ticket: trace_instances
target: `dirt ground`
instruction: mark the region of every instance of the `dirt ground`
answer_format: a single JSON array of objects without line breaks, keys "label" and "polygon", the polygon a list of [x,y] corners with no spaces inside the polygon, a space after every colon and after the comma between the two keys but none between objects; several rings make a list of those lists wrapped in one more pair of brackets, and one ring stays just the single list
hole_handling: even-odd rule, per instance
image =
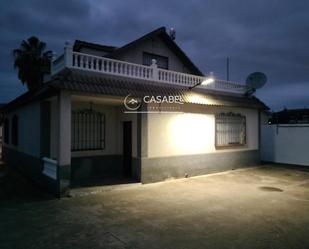
[{"label": "dirt ground", "polygon": [[262,167],[231,171],[224,173],[144,185],[135,185],[119,188],[102,189],[96,194],[89,194],[89,190],[77,192],[77,197],[54,199],[39,191],[15,172],[5,171],[2,167],[0,181],[0,249],[61,248],[110,248],[114,249],[133,248],[193,249],[197,248],[244,249],[266,248],[295,249],[309,248],[309,171],[270,165]]}]

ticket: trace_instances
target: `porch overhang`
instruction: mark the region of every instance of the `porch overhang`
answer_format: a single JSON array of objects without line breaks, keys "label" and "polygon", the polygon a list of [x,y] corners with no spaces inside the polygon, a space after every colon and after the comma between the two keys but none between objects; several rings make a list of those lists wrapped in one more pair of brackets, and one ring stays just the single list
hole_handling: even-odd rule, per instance
[{"label": "porch overhang", "polygon": [[247,97],[241,94],[232,94],[220,93],[205,89],[199,88],[188,89],[187,87],[165,83],[149,82],[145,83],[138,80],[130,80],[122,78],[108,77],[103,77],[97,74],[74,69],[68,69],[55,77],[47,84],[49,87],[58,91],[69,91],[73,94],[82,95],[105,96],[112,96],[123,99],[128,95],[138,98],[142,98],[145,96],[179,96],[183,99],[184,103],[191,104],[214,106],[241,107],[259,109],[269,109],[266,105],[258,99],[254,97]]}]

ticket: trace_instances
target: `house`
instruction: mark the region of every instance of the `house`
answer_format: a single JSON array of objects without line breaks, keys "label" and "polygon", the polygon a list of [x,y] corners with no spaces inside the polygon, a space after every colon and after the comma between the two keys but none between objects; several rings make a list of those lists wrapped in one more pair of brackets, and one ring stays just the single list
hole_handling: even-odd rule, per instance
[{"label": "house", "polygon": [[304,108],[302,109],[284,109],[281,111],[272,113],[272,114],[269,120],[269,124],[308,124],[309,122],[309,109]]},{"label": "house", "polygon": [[185,54],[162,27],[153,31],[130,43],[121,47],[105,46],[76,40],[73,46],[66,42],[63,55],[53,61],[50,76],[41,88],[34,92],[28,92],[9,103],[2,110],[5,116],[4,123],[4,140],[3,153],[5,160],[57,195],[64,195],[73,185],[123,177],[144,183],[156,182],[171,178],[178,178],[223,171],[236,168],[257,165],[260,161],[260,115],[267,108],[258,98],[245,96],[246,87],[238,83],[216,79],[211,75],[204,75]]}]

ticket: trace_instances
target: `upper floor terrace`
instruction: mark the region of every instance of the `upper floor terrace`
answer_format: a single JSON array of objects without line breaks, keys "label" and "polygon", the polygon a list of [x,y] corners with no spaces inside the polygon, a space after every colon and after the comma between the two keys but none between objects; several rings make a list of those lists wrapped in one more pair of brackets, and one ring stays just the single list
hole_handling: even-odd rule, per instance
[{"label": "upper floor terrace", "polygon": [[113,59],[106,57],[99,56],[73,51],[71,44],[66,43],[63,54],[54,60],[53,59],[51,70],[51,76],[55,75],[66,69],[76,69],[96,73],[104,77],[108,76],[111,77],[119,77],[123,79],[141,81],[145,83],[150,82],[175,85],[191,88],[196,87],[214,91],[229,93],[244,94],[247,90],[246,86],[239,83],[217,79],[213,75],[201,76],[179,72],[158,68],[156,60],[152,59],[152,64],[149,66]]}]

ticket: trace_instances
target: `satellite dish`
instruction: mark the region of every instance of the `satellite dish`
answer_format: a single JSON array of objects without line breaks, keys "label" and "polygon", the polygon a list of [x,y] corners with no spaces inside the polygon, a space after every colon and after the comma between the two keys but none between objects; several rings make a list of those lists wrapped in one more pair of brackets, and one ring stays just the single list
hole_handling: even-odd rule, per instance
[{"label": "satellite dish", "polygon": [[247,76],[246,82],[247,90],[246,95],[252,95],[256,90],[261,88],[265,85],[267,81],[267,77],[264,73],[260,72],[254,72]]}]

